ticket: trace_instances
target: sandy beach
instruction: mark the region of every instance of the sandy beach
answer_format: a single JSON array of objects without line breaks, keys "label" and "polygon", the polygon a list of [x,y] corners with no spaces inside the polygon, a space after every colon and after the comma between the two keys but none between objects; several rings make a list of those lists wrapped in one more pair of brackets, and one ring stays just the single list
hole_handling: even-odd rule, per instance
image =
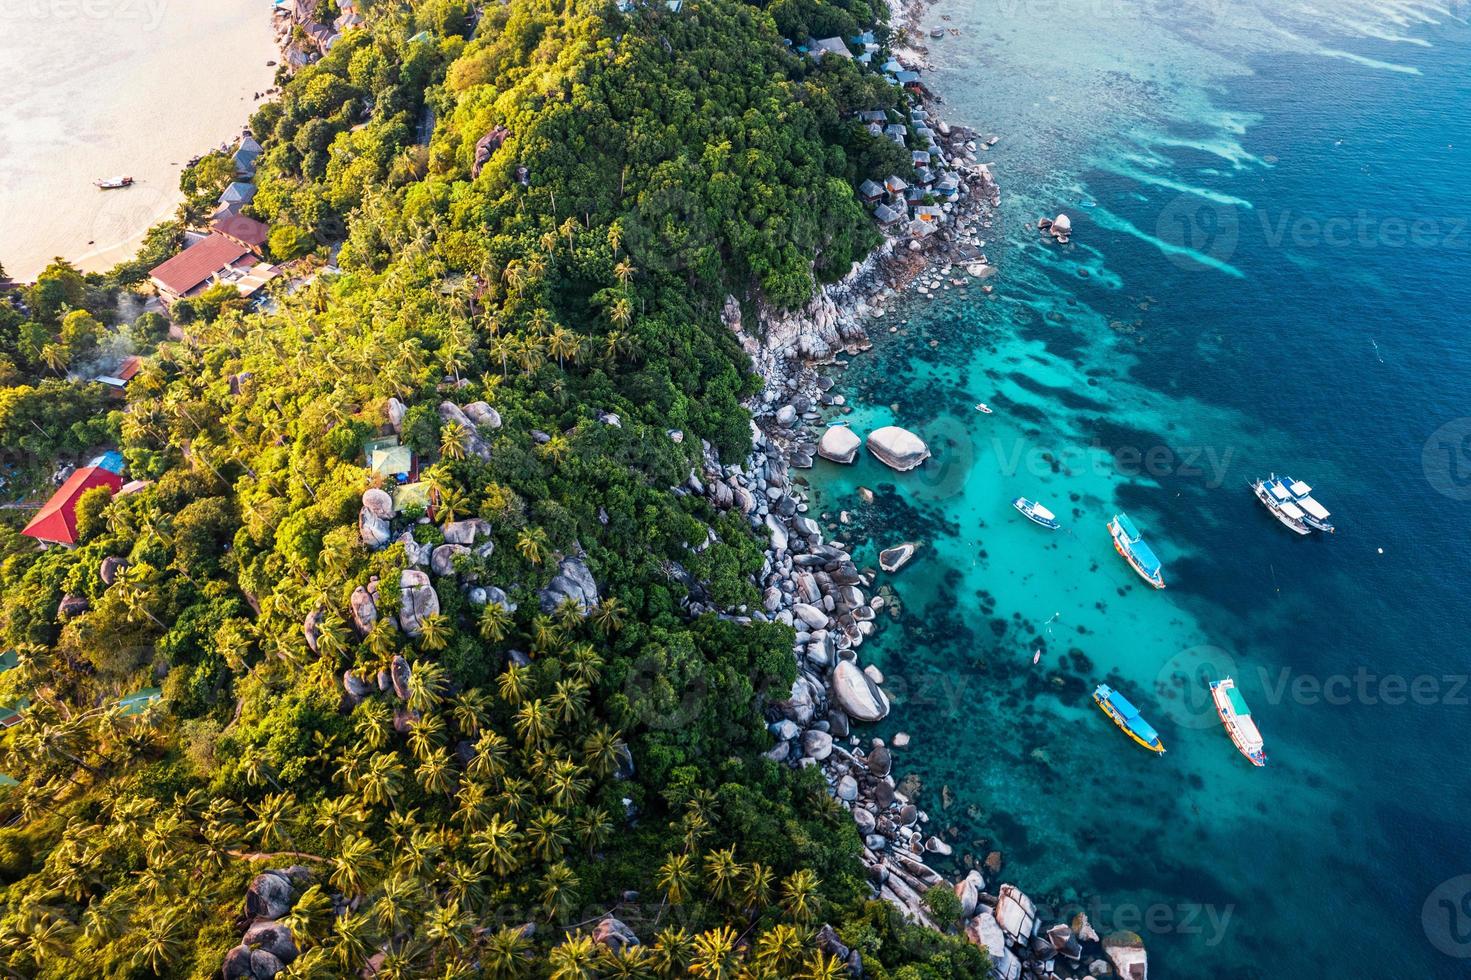
[{"label": "sandy beach", "polygon": [[[68,257],[87,270],[104,270],[132,254],[148,227],[171,214],[179,202],[178,173],[191,157],[237,137],[257,103],[254,96],[271,86],[275,69],[266,64],[277,57],[266,0],[208,0],[202,3],[170,3],[165,0],[5,0],[0,5],[0,64],[6,65],[7,110],[0,122],[0,262],[15,279],[31,279],[56,255]],[[137,181],[130,189],[102,192],[91,185],[95,178],[128,173]]]}]

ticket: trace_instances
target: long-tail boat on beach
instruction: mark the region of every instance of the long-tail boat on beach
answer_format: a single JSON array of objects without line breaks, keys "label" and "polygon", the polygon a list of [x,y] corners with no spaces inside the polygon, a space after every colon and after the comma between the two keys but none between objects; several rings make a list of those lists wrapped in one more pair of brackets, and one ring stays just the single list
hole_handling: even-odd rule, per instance
[{"label": "long-tail boat on beach", "polygon": [[134,177],[121,175],[117,176],[97,179],[94,183],[99,189],[118,189],[130,186],[134,181]]},{"label": "long-tail boat on beach", "polygon": [[1229,736],[1240,752],[1254,765],[1260,767],[1265,766],[1264,741],[1251,716],[1250,711],[1231,677],[1227,677],[1217,681],[1210,681],[1210,689],[1218,714]]},{"label": "long-tail boat on beach", "polygon": [[1163,754],[1165,749],[1158,734],[1148,722],[1143,719],[1136,707],[1121,694],[1105,684],[1099,684],[1093,694],[1093,698],[1103,712],[1136,743],[1149,750],[1158,754]]},{"label": "long-tail boat on beach", "polygon": [[1127,515],[1121,512],[1113,516],[1108,525],[1115,548],[1144,580],[1157,589],[1165,589],[1160,560],[1143,541],[1140,533]]}]

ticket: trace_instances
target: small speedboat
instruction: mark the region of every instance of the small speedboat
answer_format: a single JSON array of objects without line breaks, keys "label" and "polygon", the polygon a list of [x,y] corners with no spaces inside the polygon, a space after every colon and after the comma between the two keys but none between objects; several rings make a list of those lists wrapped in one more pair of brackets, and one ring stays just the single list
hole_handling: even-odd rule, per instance
[{"label": "small speedboat", "polygon": [[1050,529],[1056,529],[1060,527],[1059,521],[1051,511],[1039,503],[1018,496],[1013,502],[1013,506],[1026,517],[1033,522]]},{"label": "small speedboat", "polygon": [[130,186],[135,180],[130,176],[119,175],[114,177],[102,178],[94,181],[95,186],[102,190],[124,188]]},{"label": "small speedboat", "polygon": [[984,403],[978,403],[975,407],[976,410],[984,414],[992,414],[993,410],[989,406]]}]

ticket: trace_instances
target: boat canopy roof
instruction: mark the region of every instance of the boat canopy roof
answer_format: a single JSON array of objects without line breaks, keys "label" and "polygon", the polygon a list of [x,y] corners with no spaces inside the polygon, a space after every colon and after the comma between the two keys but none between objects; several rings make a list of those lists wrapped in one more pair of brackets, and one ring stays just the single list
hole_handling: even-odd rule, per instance
[{"label": "boat canopy roof", "polygon": [[1106,697],[1111,705],[1134,733],[1147,742],[1152,742],[1158,739],[1158,735],[1151,725],[1143,719],[1138,710],[1125,696],[1109,688]]},{"label": "boat canopy roof", "polygon": [[1304,482],[1299,480],[1292,480],[1289,488],[1294,495],[1299,496],[1304,496],[1311,493],[1311,487]]},{"label": "boat canopy roof", "polygon": [[1234,685],[1226,689],[1227,696],[1236,715],[1240,718],[1245,718],[1250,716],[1250,711],[1246,703],[1236,687]]},{"label": "boat canopy roof", "polygon": [[1056,517],[1049,509],[1039,503],[1032,502],[1031,507],[1034,514],[1044,519],[1052,520]]},{"label": "boat canopy roof", "polygon": [[1161,567],[1161,561],[1144,542],[1137,539],[1133,541],[1130,549],[1133,556],[1143,570],[1152,576],[1157,575]]},{"label": "boat canopy roof", "polygon": [[1115,514],[1115,521],[1128,538],[1132,541],[1138,541],[1141,536],[1138,530],[1126,513],[1122,513]]},{"label": "boat canopy roof", "polygon": [[1248,716],[1238,716],[1234,722],[1237,734],[1248,751],[1259,750],[1263,747],[1264,741],[1252,718]]},{"label": "boat canopy roof", "polygon": [[1297,520],[1301,520],[1303,516],[1302,510],[1295,504],[1291,502],[1283,502],[1280,506],[1281,512],[1290,518]]},{"label": "boat canopy roof", "polygon": [[1271,493],[1278,501],[1285,501],[1289,500],[1291,495],[1280,483],[1269,483],[1268,486]]},{"label": "boat canopy roof", "polygon": [[1309,496],[1303,496],[1298,501],[1298,505],[1310,515],[1315,518],[1321,520],[1326,520],[1330,515],[1328,511],[1318,502],[1313,498]]}]

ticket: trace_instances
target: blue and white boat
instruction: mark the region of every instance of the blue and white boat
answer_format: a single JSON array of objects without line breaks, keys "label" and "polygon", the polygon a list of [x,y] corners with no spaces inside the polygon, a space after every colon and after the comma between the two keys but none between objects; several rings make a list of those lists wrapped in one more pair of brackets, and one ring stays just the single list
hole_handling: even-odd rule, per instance
[{"label": "blue and white boat", "polygon": [[1254,493],[1280,523],[1300,535],[1309,535],[1312,529],[1306,521],[1306,515],[1293,499],[1292,494],[1276,479],[1275,474],[1267,479],[1258,479],[1251,484]]},{"label": "blue and white boat", "polygon": [[1157,589],[1165,588],[1160,560],[1144,542],[1138,530],[1126,514],[1120,513],[1113,516],[1108,525],[1115,548],[1144,580]]},{"label": "blue and white boat", "polygon": [[1303,513],[1303,519],[1309,527],[1327,533],[1334,533],[1335,529],[1330,519],[1330,512],[1312,496],[1312,488],[1305,482],[1284,476],[1276,482],[1289,493],[1296,505]]},{"label": "blue and white boat", "polygon": [[1158,754],[1163,754],[1165,749],[1157,732],[1140,714],[1137,708],[1123,695],[1104,684],[1099,684],[1092,695],[1095,703],[1136,743]]},{"label": "blue and white boat", "polygon": [[1031,521],[1049,529],[1056,529],[1060,527],[1060,523],[1052,512],[1041,504],[1023,497],[1018,497],[1013,502],[1013,506]]}]

